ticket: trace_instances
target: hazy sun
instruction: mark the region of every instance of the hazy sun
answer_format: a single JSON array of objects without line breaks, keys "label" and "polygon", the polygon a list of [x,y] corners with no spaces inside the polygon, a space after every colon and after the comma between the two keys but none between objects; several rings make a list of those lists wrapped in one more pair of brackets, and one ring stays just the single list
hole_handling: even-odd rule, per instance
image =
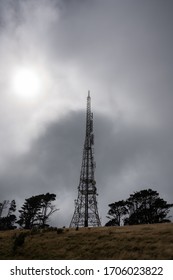
[{"label": "hazy sun", "polygon": [[23,99],[30,100],[37,99],[41,92],[41,80],[38,73],[35,69],[33,69],[30,67],[21,67],[17,69],[16,68],[12,78],[12,88],[15,94],[19,97]]}]

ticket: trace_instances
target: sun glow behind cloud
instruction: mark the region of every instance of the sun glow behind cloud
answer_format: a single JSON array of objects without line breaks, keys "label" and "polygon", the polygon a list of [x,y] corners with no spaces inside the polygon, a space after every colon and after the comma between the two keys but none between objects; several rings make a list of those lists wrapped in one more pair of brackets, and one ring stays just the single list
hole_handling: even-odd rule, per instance
[{"label": "sun glow behind cloud", "polygon": [[17,99],[18,98],[25,101],[29,101],[29,102],[37,100],[40,96],[42,91],[42,85],[44,81],[42,81],[38,71],[35,69],[31,67],[26,66],[22,66],[16,68],[12,76],[12,91],[15,95]]}]

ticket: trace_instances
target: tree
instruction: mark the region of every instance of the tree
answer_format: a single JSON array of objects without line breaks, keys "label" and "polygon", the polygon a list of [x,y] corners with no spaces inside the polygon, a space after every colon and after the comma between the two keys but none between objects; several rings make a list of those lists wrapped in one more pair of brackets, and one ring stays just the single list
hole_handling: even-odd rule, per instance
[{"label": "tree", "polygon": [[126,223],[133,224],[150,224],[155,223],[168,222],[167,214],[169,213],[171,207],[173,207],[173,204],[169,204],[161,198],[160,199],[159,194],[158,192],[151,189],[145,189],[130,195],[129,200],[128,198],[127,203],[129,206],[129,212],[130,214],[128,220],[126,218]]},{"label": "tree", "polygon": [[56,211],[59,210],[55,208],[55,205],[50,204],[56,199],[56,195],[55,194],[51,194],[47,193],[46,195],[42,195],[42,197],[40,197],[41,201],[41,208],[39,213],[38,218],[40,222],[40,225],[43,229],[46,225],[47,226],[46,222],[51,215]]},{"label": "tree", "polygon": [[151,189],[145,189],[140,191],[132,193],[130,196],[126,201],[121,201],[110,204],[109,205],[110,209],[108,213],[109,215],[113,216],[113,222],[117,221],[117,224],[120,225],[120,219],[124,219],[124,225],[141,224],[146,224],[159,223],[170,222],[169,217],[167,217],[171,207],[173,207],[173,204],[170,204],[166,202],[166,201],[159,197],[159,193],[158,192]]},{"label": "tree", "polygon": [[121,218],[128,213],[128,209],[125,201],[124,200],[120,200],[122,201],[115,202],[111,204],[109,204],[110,209],[109,209],[107,218],[111,219],[107,224],[106,222],[106,226],[112,226],[116,225],[120,226],[121,222]]},{"label": "tree", "polygon": [[25,228],[26,229],[31,229],[33,226],[35,222],[36,224],[37,219],[37,215],[40,209],[40,201],[39,196],[33,196],[31,197],[25,200],[25,201],[23,205],[19,211],[20,214],[19,219],[17,222],[20,226]]},{"label": "tree", "polygon": [[49,217],[57,210],[53,204],[52,206],[52,201],[54,201],[57,195],[48,193],[46,194],[42,194],[25,199],[25,201],[23,205],[19,211],[20,214],[19,219],[17,222],[20,226],[26,229],[30,229],[34,227],[44,228],[44,227],[48,226],[46,223]]},{"label": "tree", "polygon": [[10,204],[10,206],[8,210],[8,215],[7,216],[13,215],[11,214],[16,211],[16,204],[15,200],[12,200]]},{"label": "tree", "polygon": [[[1,209],[0,226],[0,230],[5,230],[14,229],[17,227],[15,226],[14,225],[14,224],[16,220],[16,215],[15,217],[14,213],[16,210],[16,204],[15,200],[12,200],[10,204],[9,201],[5,200],[4,202],[0,204]],[[5,209],[8,207],[9,204],[8,212],[7,215],[2,217],[3,211]]]}]

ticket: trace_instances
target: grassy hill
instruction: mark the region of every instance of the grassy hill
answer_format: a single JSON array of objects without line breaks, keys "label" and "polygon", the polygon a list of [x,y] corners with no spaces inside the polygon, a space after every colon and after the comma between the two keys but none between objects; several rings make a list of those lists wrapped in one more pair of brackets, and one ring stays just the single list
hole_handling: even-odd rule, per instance
[{"label": "grassy hill", "polygon": [[0,259],[63,259],[82,259],[141,259],[173,259],[173,223],[168,224],[141,225],[135,226],[113,227],[87,228],[79,228],[79,230],[72,229],[42,230],[28,231],[20,230],[4,231],[0,232]]}]

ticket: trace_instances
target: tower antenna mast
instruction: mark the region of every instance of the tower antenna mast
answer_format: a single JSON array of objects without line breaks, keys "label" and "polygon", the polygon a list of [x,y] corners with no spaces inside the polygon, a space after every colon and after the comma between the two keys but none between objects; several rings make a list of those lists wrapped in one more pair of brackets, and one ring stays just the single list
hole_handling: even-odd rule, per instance
[{"label": "tower antenna mast", "polygon": [[96,197],[97,195],[96,182],[94,176],[95,165],[94,158],[94,151],[93,147],[94,145],[93,122],[93,114],[91,111],[91,102],[90,91],[88,91],[87,101],[86,116],[86,132],[83,151],[82,166],[81,165],[80,179],[78,189],[78,196],[75,202],[75,208],[73,216],[69,227],[92,227],[101,226],[101,224],[98,212],[97,201]]}]

